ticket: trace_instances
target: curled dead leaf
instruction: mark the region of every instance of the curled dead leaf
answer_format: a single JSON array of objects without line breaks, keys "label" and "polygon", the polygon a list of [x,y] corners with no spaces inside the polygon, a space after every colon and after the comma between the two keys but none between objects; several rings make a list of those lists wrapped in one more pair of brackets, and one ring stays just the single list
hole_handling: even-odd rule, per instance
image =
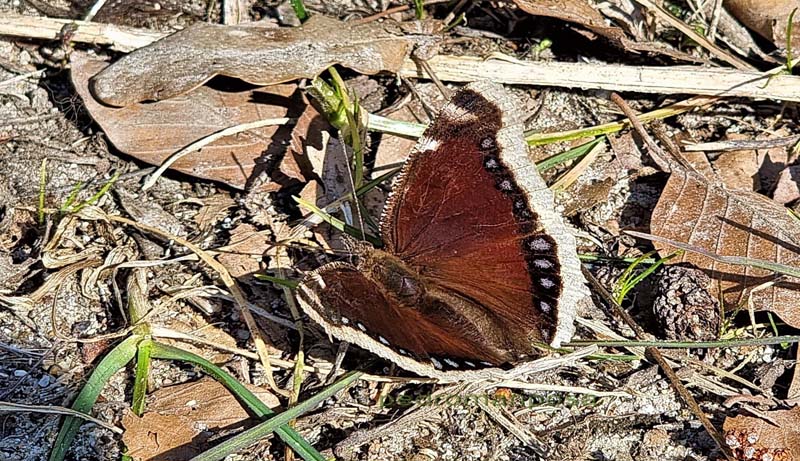
[{"label": "curled dead leaf", "polygon": [[91,88],[94,95],[105,104],[121,107],[148,100],[158,101],[186,93],[218,75],[237,78],[256,85],[270,85],[302,78],[313,78],[332,64],[339,64],[365,74],[373,74],[383,71],[397,72],[410,49],[410,40],[380,23],[374,22],[352,25],[316,14],[300,27],[288,28],[277,28],[265,22],[248,23],[235,26],[216,25],[200,22],[150,45],[130,53],[92,79]]}]

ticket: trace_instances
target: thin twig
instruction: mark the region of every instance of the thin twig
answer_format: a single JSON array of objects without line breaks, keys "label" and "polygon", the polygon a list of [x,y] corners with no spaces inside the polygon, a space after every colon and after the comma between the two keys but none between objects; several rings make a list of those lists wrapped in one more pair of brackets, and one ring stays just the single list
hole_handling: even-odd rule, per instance
[{"label": "thin twig", "polygon": [[38,70],[19,75],[3,81],[0,81],[0,87],[14,83],[18,81],[24,80],[30,78],[36,77],[40,77],[46,71],[43,69]]},{"label": "thin twig", "polygon": [[712,142],[688,144],[684,145],[683,149],[690,152],[695,151],[707,152],[710,151],[720,151],[725,152],[747,150],[751,150],[766,149],[791,146],[797,144],[800,139],[800,135],[793,135],[791,136],[763,139],[729,140]]},{"label": "thin twig", "polygon": [[107,0],[97,0],[86,14],[83,19],[85,21],[92,21],[95,16],[105,4],[106,4]]},{"label": "thin twig", "polygon": [[750,347],[765,345],[776,345],[786,343],[800,343],[800,335],[787,335],[783,336],[779,336],[734,340],[698,341],[653,341],[631,340],[614,340],[608,341],[586,340],[574,340],[563,345],[566,347],[583,347],[591,345],[596,345],[600,347],[654,347],[668,349],[698,349],[721,348]]}]

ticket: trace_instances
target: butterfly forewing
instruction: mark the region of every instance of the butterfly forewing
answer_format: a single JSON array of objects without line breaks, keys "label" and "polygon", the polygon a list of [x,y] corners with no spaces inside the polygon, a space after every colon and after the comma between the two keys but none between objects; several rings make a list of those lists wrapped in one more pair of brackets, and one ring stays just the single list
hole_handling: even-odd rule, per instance
[{"label": "butterfly forewing", "polygon": [[509,331],[521,354],[532,353],[532,341],[550,342],[556,333],[558,305],[563,285],[556,242],[543,226],[521,178],[536,174],[534,165],[528,161],[514,171],[506,158],[521,155],[527,161],[518,117],[512,105],[499,99],[505,94],[494,85],[478,84],[469,87],[456,95],[427,131],[408,161],[389,201],[382,225],[387,250],[415,267],[423,277],[479,303]]}]

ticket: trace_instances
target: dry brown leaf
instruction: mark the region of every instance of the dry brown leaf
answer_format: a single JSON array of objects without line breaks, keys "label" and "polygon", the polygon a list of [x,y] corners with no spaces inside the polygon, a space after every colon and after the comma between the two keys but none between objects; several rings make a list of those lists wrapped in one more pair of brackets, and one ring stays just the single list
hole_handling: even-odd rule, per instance
[{"label": "dry brown leaf", "polygon": [[[249,414],[229,391],[223,385],[211,378],[204,378],[197,381],[171,386],[160,389],[151,395],[148,411],[157,412],[161,414],[188,417],[196,424],[203,424],[211,428],[221,428],[236,424],[249,418]],[[268,389],[248,384],[243,385],[270,408],[274,409],[280,406],[280,401]]]},{"label": "dry brown leaf", "polygon": [[681,52],[667,48],[660,44],[636,42],[628,37],[622,28],[608,25],[604,16],[593,7],[588,0],[513,0],[518,7],[531,15],[538,16],[552,17],[583,26],[590,31],[604,37],[617,46],[627,51],[638,52],[650,52],[664,54],[680,60],[696,61],[696,58]]},{"label": "dry brown leaf", "polygon": [[148,46],[132,52],[96,76],[92,81],[92,93],[105,104],[121,107],[147,100],[164,100],[190,91],[217,75],[238,78],[253,84],[268,85],[286,82],[301,78],[313,78],[331,65],[339,64],[365,74],[375,74],[381,71],[396,72],[411,48],[411,41],[382,23],[347,24],[335,19],[315,14],[303,26],[291,28],[275,28],[264,22],[247,23],[235,26],[217,25],[199,22]]},{"label": "dry brown leaf", "polygon": [[[800,267],[800,226],[784,207],[752,191],[729,191],[717,183],[708,181],[695,172],[674,169],[652,214],[650,231],[653,235],[696,246],[718,255],[754,258]],[[800,281],[791,277],[775,282],[773,286],[753,290],[759,285],[776,280],[776,275],[763,269],[720,263],[697,253],[685,252],[680,259],[672,259],[670,263],[687,262],[707,271],[717,286],[727,309],[736,308],[750,294],[755,309],[773,311],[792,327],[800,327],[800,310],[797,303]],[[655,241],[656,247],[663,256],[675,249]]]},{"label": "dry brown leaf", "polygon": [[229,242],[225,247],[223,253],[219,255],[217,259],[226,267],[233,277],[238,278],[257,272],[262,268],[259,262],[265,252],[270,246],[270,240],[265,234],[260,232],[252,224],[242,223],[232,230]]},{"label": "dry brown leaf", "polygon": [[615,155],[617,162],[625,171],[634,172],[638,172],[644,168],[643,159],[643,155],[631,132],[624,132],[608,136],[608,140]]},{"label": "dry brown leaf", "polygon": [[[785,146],[772,147],[757,149],[759,168],[759,178],[762,191],[768,191],[773,190],[783,169],[792,162],[791,154],[793,148]],[[763,139],[768,140],[789,137],[795,133],[785,127],[783,127],[763,136],[759,136],[755,139]]]},{"label": "dry brown leaf", "polygon": [[706,153],[702,151],[690,151],[682,154],[690,166],[695,169],[695,171],[708,180],[715,181],[719,179],[708,158]]},{"label": "dry brown leaf", "polygon": [[736,190],[746,190],[751,191],[760,189],[759,165],[758,153],[753,150],[745,150],[743,151],[729,151],[723,152],[715,159],[713,163],[716,173],[723,185],[729,189]]},{"label": "dry brown leaf", "polygon": [[318,172],[314,170],[314,164],[316,159],[312,158],[316,153],[324,151],[328,139],[325,135],[331,127],[327,120],[317,110],[314,106],[308,103],[304,95],[305,109],[298,119],[291,133],[286,159],[291,158],[296,169],[297,174],[305,180],[318,179]]},{"label": "dry brown leaf", "polygon": [[[681,154],[684,159],[694,170],[709,180],[714,181],[718,179],[718,177],[711,164],[705,151],[696,151],[690,150],[683,152]],[[674,144],[679,145],[696,144],[697,140],[690,134],[686,132],[679,132],[674,135],[673,140]]]},{"label": "dry brown leaf", "polygon": [[788,461],[800,459],[800,407],[796,407],[790,410],[778,410],[766,412],[765,415],[770,421],[755,417],[742,415],[726,418],[723,427],[726,443],[738,460],[757,460]]},{"label": "dry brown leaf", "polygon": [[619,42],[626,38],[624,30],[617,27],[607,25],[604,16],[589,4],[587,0],[514,0],[518,7],[530,14],[536,16],[542,16],[555,18],[581,25],[594,32],[614,42]]},{"label": "dry brown leaf", "polygon": [[[772,190],[776,183],[780,174],[789,161],[788,149],[784,146],[728,151],[723,151],[714,162],[716,172],[726,186],[731,189],[740,189],[762,191]],[[792,132],[782,127],[776,131],[757,137],[754,141],[768,141],[790,136]],[[725,136],[723,141],[752,141],[751,137],[740,133],[730,133]]]},{"label": "dry brown leaf", "polygon": [[135,461],[181,461],[192,458],[203,451],[205,442],[211,434],[202,434],[192,429],[189,421],[182,417],[147,412],[142,417],[138,417],[128,410],[123,416],[122,423],[126,430],[123,436],[123,441],[128,450],[128,455]]},{"label": "dry brown leaf", "polygon": [[800,198],[800,166],[795,165],[785,168],[779,175],[775,189],[773,193],[773,199],[779,203],[785,205]]},{"label": "dry brown leaf", "polygon": [[[728,11],[746,26],[763,37],[771,41],[777,46],[782,48],[786,46],[786,32],[788,21],[793,9],[800,7],[797,0],[726,0],[724,4]],[[800,15],[795,15],[793,22],[794,36],[792,40],[792,48],[800,46],[800,37],[796,33],[800,25]]]},{"label": "dry brown leaf", "polygon": [[[218,326],[209,323],[205,316],[194,310],[188,314],[166,322],[165,327],[180,333],[188,334],[206,341],[206,344],[211,344],[232,349],[237,347],[236,339]],[[200,356],[215,364],[223,364],[231,359],[231,354],[217,347],[208,346],[204,344],[185,341],[180,341],[168,338],[162,338],[165,343],[178,347]],[[198,300],[206,300],[206,298],[196,296],[185,298],[189,303],[197,304]],[[209,309],[200,309],[205,313]],[[216,311],[211,308],[211,312]]]},{"label": "dry brown leaf", "polygon": [[[206,378],[196,382],[176,385],[158,390],[150,397],[153,403],[149,405],[148,411],[140,418],[128,411],[123,417],[122,423],[125,428],[123,442],[130,451],[128,454],[138,461],[183,461],[191,458],[208,448],[205,443],[218,430],[244,426],[250,417],[231,393],[222,385],[212,379]],[[256,386],[244,385],[271,409],[279,406],[279,401],[274,395]]]},{"label": "dry brown leaf", "polygon": [[[117,149],[149,164],[159,165],[172,154],[197,140],[228,127],[264,119],[285,117],[293,105],[290,97],[295,90],[295,85],[278,85],[265,89],[254,89],[238,92],[228,92],[202,87],[186,96],[159,103],[133,105],[123,108],[112,108],[101,104],[89,93],[88,84],[89,78],[105,67],[107,63],[94,59],[83,53],[75,52],[71,55],[71,78],[76,90],[93,119],[97,122]],[[172,165],[173,169],[193,176],[225,183],[236,188],[243,189],[247,186],[259,159],[263,157],[283,155],[286,130],[278,126],[267,126],[220,139],[207,146],[180,159]],[[272,182],[272,190],[277,190],[285,184]]]}]

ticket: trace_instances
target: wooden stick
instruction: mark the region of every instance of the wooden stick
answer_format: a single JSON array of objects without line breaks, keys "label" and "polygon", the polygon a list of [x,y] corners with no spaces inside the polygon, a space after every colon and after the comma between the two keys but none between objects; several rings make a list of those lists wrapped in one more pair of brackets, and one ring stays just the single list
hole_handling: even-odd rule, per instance
[{"label": "wooden stick", "polygon": [[0,15],[0,36],[4,35],[35,39],[56,40],[60,39],[63,29],[68,26],[73,27],[71,40],[77,42],[108,46],[115,51],[128,52],[140,48],[168,35],[148,30],[75,20],[27,16],[11,14]]},{"label": "wooden stick", "polygon": [[[768,73],[727,68],[713,68],[693,66],[672,66],[668,67],[611,65],[607,64],[552,62],[527,62],[514,60],[484,59],[472,57],[439,55],[429,60],[428,64],[440,79],[455,82],[465,82],[484,79],[510,84],[562,87],[672,95],[681,94],[727,97],[761,98],[794,101],[800,100],[800,76],[776,75],[771,78]],[[402,77],[427,78],[427,74],[408,60],[399,72]]]}]

